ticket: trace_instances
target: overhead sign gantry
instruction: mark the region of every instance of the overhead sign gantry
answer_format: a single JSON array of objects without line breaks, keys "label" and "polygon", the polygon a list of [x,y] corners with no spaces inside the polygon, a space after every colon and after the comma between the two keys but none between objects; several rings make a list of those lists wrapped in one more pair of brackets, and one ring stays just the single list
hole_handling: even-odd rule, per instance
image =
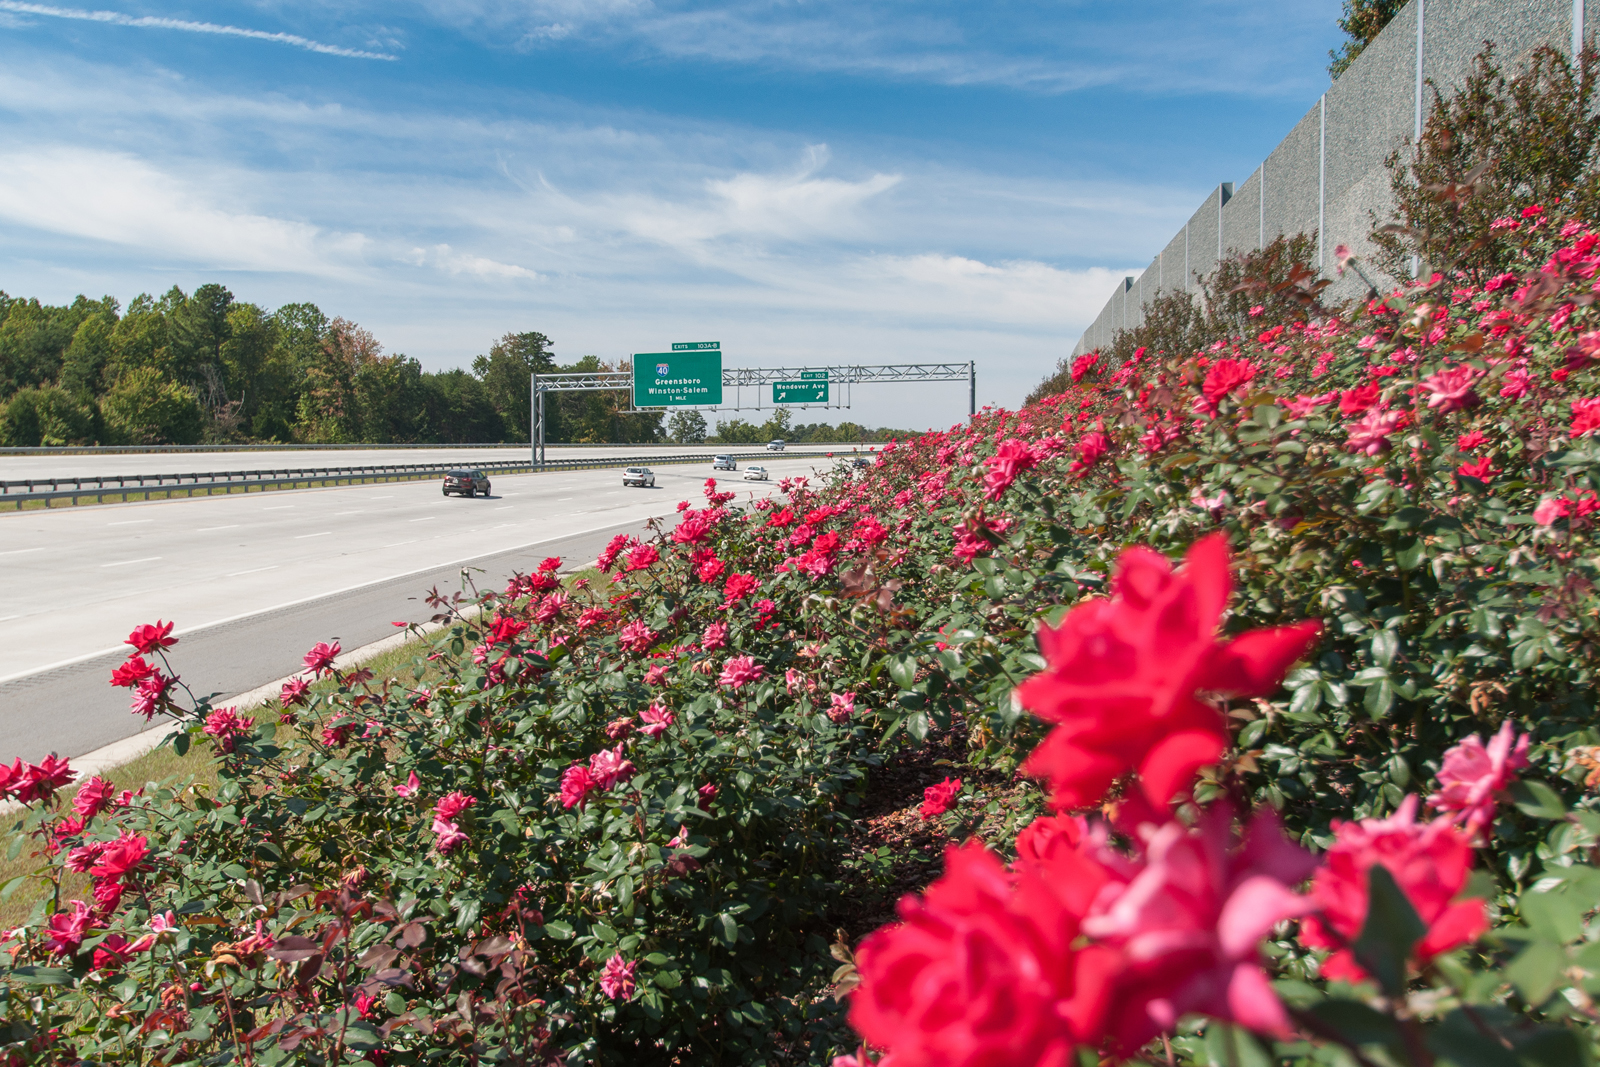
[{"label": "overhead sign gantry", "polygon": [[[859,364],[818,367],[724,368],[720,342],[674,342],[668,352],[633,354],[631,370],[532,375],[530,401],[533,427],[532,444],[534,462],[544,464],[544,397],[547,392],[630,391],[634,411],[700,407],[712,410],[762,409],[777,406],[850,406],[851,388],[857,384],[967,381],[970,416],[976,412],[975,363]],[[743,402],[746,388],[754,391],[754,403]],[[771,386],[771,402],[764,403],[765,389]],[[725,402],[730,388],[735,395],[732,404]]]}]

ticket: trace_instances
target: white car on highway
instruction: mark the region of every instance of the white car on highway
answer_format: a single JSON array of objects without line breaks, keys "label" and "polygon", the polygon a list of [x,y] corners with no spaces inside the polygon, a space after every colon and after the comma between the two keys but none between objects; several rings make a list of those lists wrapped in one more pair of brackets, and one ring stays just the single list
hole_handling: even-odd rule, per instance
[{"label": "white car on highway", "polygon": [[655,487],[655,476],[649,468],[643,467],[631,467],[624,470],[623,486]]},{"label": "white car on highway", "polygon": [[751,466],[745,469],[743,476],[743,480],[759,480],[764,481],[769,480],[769,475],[765,467],[759,466]]}]

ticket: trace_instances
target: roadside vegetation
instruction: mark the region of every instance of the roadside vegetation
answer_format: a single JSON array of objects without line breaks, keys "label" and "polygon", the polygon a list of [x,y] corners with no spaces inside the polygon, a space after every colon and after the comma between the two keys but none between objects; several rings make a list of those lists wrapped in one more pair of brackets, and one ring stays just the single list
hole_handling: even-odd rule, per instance
[{"label": "roadside vegetation", "polygon": [[[1600,331],[1590,299],[1600,234],[1554,207],[1527,205],[1494,233],[1517,269],[1479,284],[1441,276],[1349,310],[1253,317],[1250,332],[1184,355],[1090,353],[1065,392],[886,448],[871,466],[783,484],[784,497],[740,512],[713,482],[668,533],[609,546],[596,576],[560,583],[553,560],[502,588],[432,598],[442,629],[396,667],[335,672],[327,646],[312,646],[306,664],[325,684],[249,714],[193,702],[172,678],[184,655],[161,624],[138,629],[119,679],[139,706],[186,722],[176,751],[202,750],[218,769],[209,791],[159,785],[129,797],[51,763],[12,772],[32,865],[12,891],[40,901],[6,936],[9,1050],[37,1062],[736,1063],[1047,1064],[1082,1048],[1107,1059],[1183,1063],[1584,1063],[1593,1053],[1600,762],[1592,696],[1600,605],[1589,539],[1600,508]],[[907,890],[898,925],[881,929],[891,897]]]},{"label": "roadside vegetation", "polygon": [[[533,331],[507,333],[464,368],[427,372],[416,359],[386,351],[373,333],[342,317],[330,318],[313,303],[294,303],[271,310],[238,299],[224,286],[210,282],[187,294],[175,286],[159,298],[141,293],[124,307],[110,295],[57,307],[0,293],[0,446],[292,443],[320,444],[513,443],[530,440],[530,374],[628,369],[590,356],[558,363],[550,338]],[[564,443],[695,443],[694,434],[666,434],[662,413],[634,413],[627,390],[550,394],[546,399],[545,440]],[[883,439],[856,425],[832,426],[795,427],[795,440],[852,442]],[[725,443],[744,443],[737,418]],[[707,439],[702,418],[697,441]]]}]

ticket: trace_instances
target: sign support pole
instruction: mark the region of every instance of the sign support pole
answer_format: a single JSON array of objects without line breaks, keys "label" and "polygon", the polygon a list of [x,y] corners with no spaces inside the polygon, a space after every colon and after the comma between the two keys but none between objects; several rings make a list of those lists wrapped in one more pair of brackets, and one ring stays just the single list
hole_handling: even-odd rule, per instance
[{"label": "sign support pole", "polygon": [[975,416],[976,412],[975,362],[969,360],[968,369],[969,399],[969,418]]},{"label": "sign support pole", "polygon": [[539,461],[539,405],[539,372],[534,370],[533,379],[528,386],[528,448],[534,452],[530,459],[537,465]]}]

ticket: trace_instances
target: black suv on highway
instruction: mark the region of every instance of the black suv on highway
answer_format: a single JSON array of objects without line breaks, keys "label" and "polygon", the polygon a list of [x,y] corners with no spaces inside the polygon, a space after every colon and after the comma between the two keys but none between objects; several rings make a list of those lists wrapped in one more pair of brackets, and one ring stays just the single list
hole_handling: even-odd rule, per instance
[{"label": "black suv on highway", "polygon": [[471,498],[480,493],[485,496],[490,496],[490,482],[487,476],[479,470],[450,470],[445,477],[442,491],[445,497],[453,493]]}]

